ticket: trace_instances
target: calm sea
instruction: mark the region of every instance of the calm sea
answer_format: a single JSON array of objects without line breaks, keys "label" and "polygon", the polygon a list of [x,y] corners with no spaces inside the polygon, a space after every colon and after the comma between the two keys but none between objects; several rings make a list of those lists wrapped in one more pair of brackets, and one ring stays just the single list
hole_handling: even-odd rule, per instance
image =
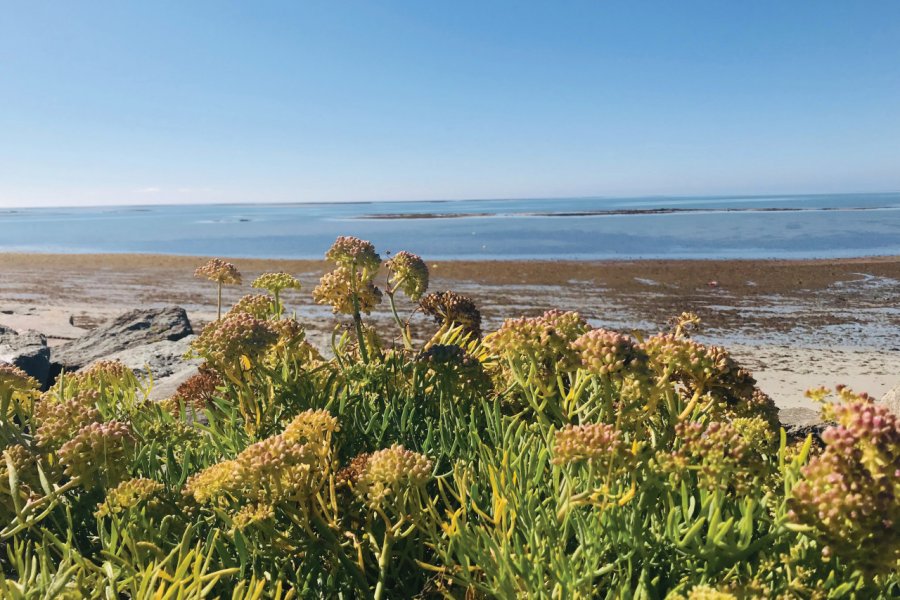
[{"label": "calm sea", "polygon": [[604,198],[355,203],[270,205],[266,204],[30,209],[0,209],[0,251],[88,253],[154,253],[273,258],[319,258],[337,235],[353,235],[373,241],[381,252],[407,249],[429,259],[464,259],[825,258],[900,254],[900,193],[752,197]]}]

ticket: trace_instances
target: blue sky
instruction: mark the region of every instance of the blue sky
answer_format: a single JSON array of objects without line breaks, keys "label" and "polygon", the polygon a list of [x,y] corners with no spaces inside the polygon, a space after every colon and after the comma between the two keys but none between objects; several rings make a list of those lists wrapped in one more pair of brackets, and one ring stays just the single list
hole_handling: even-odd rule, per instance
[{"label": "blue sky", "polygon": [[900,190],[900,1],[708,2],[265,2],[190,1],[26,2],[0,0],[0,206],[140,203],[328,201],[615,195],[883,191]]}]

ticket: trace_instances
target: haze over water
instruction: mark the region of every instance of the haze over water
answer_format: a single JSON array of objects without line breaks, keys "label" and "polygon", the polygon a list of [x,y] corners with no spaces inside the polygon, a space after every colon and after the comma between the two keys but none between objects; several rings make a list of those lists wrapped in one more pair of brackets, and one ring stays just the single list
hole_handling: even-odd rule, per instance
[{"label": "haze over water", "polygon": [[833,258],[900,254],[900,193],[755,197],[599,198],[300,204],[196,205],[125,207],[10,209],[0,211],[0,251],[90,253],[151,253],[268,258],[320,258],[337,235],[355,235],[372,241],[381,252],[407,249],[429,259],[600,259]]}]

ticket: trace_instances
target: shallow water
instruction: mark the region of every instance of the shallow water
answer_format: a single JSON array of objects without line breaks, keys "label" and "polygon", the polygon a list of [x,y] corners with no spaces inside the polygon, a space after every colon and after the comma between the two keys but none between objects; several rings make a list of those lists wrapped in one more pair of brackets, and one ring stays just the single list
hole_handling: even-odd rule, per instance
[{"label": "shallow water", "polygon": [[0,251],[91,253],[155,253],[270,258],[319,258],[337,235],[355,235],[373,241],[381,251],[411,250],[430,259],[626,259],[649,258],[834,258],[900,254],[900,194],[847,194],[843,195],[691,198],[611,198],[404,202],[272,205],[268,204],[33,209],[0,210]]}]

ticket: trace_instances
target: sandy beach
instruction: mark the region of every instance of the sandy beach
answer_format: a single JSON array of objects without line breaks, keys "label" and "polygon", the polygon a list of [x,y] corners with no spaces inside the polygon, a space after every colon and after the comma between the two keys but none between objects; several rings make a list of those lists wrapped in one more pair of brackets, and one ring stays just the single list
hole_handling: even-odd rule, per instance
[{"label": "sandy beach", "polygon": [[[507,261],[460,261],[431,263],[431,290],[451,289],[472,296],[481,308],[487,329],[497,327],[506,317],[535,314],[552,307],[579,311],[595,325],[649,335],[662,329],[671,317],[689,309],[704,320],[697,339],[727,346],[739,360],[753,371],[761,386],[782,407],[809,406],[802,393],[811,386],[844,384],[879,397],[899,382],[900,373],[900,256],[823,261],[704,261],[656,260],[625,262]],[[210,283],[193,278],[193,269],[205,260],[201,257],[111,254],[97,255],[3,254],[0,275],[0,323],[17,329],[35,329],[49,336],[51,346],[81,335],[87,329],[130,308],[177,304],[186,308],[196,328],[215,316],[215,293]],[[244,274],[244,286],[226,288],[224,298],[229,303],[252,291],[249,282],[261,272],[282,270],[296,275],[304,285],[301,291],[285,295],[287,304],[307,326],[312,340],[322,344],[337,322],[328,308],[315,305],[309,293],[328,266],[322,261],[233,259]],[[391,332],[386,306],[372,317]]]}]

